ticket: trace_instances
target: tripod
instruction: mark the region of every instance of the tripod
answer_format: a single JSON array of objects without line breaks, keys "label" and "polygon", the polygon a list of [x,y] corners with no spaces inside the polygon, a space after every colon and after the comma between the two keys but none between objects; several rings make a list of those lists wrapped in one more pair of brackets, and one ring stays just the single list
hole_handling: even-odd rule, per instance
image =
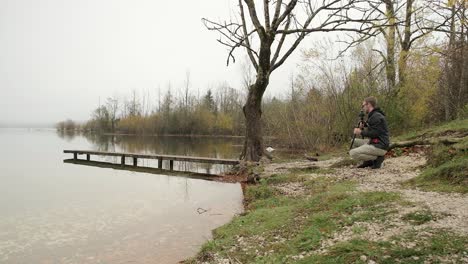
[{"label": "tripod", "polygon": [[[361,129],[363,128],[365,123],[364,121],[364,117],[365,115],[363,110],[361,110],[359,114],[360,121],[359,122],[357,126],[355,127],[357,128],[361,128]],[[355,141],[356,136],[357,135],[353,133],[353,136],[351,144],[349,150],[351,150]]]}]

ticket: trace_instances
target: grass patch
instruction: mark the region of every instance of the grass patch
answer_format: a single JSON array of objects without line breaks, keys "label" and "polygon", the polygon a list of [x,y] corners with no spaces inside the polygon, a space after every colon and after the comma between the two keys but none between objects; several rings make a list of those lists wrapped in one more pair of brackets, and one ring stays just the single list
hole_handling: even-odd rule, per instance
[{"label": "grass patch", "polygon": [[418,211],[412,212],[407,214],[402,217],[402,220],[409,222],[412,224],[416,225],[420,225],[436,219],[436,217],[428,210],[421,210],[423,211]]},{"label": "grass patch", "polygon": [[[450,147],[439,145],[433,147],[432,151],[428,156],[428,160],[427,165],[423,172],[419,176],[404,183],[407,186],[418,187],[425,190],[444,192],[453,192],[468,193],[468,156],[466,152],[462,147],[456,148],[452,146]],[[459,143],[462,146],[466,145],[468,140],[465,140]]]},{"label": "grass patch", "polygon": [[337,162],[332,165],[331,164],[331,168],[340,168],[345,167],[358,165],[359,163],[359,161],[351,159],[352,158],[345,158]]},{"label": "grass patch", "polygon": [[[328,153],[324,153],[317,157],[319,161],[323,161],[328,160],[334,158],[342,157],[343,156],[343,152],[341,147],[339,147],[332,150],[327,152]],[[311,156],[313,156],[312,154]]]},{"label": "grass patch", "polygon": [[267,180],[262,179],[259,184],[250,186],[246,190],[244,196],[245,205],[247,209],[252,210],[263,208],[273,208],[291,205],[293,205],[299,201],[286,196],[281,195],[278,190],[274,188],[269,184]]},{"label": "grass patch", "polygon": [[327,177],[308,178],[304,179],[303,183],[307,190],[308,197],[285,197],[278,193],[270,184],[284,181],[295,177],[291,175],[276,175],[258,184],[246,188],[246,199],[250,199],[245,215],[236,217],[228,224],[219,228],[214,231],[214,240],[205,244],[197,257],[198,260],[209,260],[215,253],[224,258],[236,259],[243,263],[283,263],[290,262],[289,256],[305,251],[317,249],[323,239],[327,239],[336,232],[359,221],[382,221],[394,212],[388,209],[390,203],[401,200],[397,193],[377,192],[356,192],[354,183],[350,181],[336,182]]},{"label": "grass patch", "polygon": [[292,168],[288,170],[292,173],[312,173],[320,169],[319,167],[315,166],[308,166],[310,167],[298,168]]},{"label": "grass patch", "polygon": [[463,119],[461,120],[456,120],[446,123],[431,127],[426,129],[420,130],[411,131],[403,135],[398,136],[394,138],[395,141],[410,140],[420,138],[436,137],[439,136],[449,135],[453,133],[468,133],[468,119]]},{"label": "grass patch", "polygon": [[428,180],[437,180],[435,179],[443,180],[450,184],[457,185],[468,185],[468,155],[463,157],[457,157],[451,160],[436,167],[431,167],[424,171],[424,172],[421,176]]},{"label": "grass patch", "polygon": [[[448,146],[442,144],[434,145],[429,153],[426,167],[419,176],[408,181],[404,185],[412,187],[417,187],[427,191],[452,192],[468,193],[468,139],[466,136],[462,141],[456,144]],[[468,119],[463,120],[458,120],[435,127],[418,134],[419,137],[444,135],[456,133],[468,133]]]},{"label": "grass patch", "polygon": [[308,177],[306,175],[295,173],[287,173],[283,174],[274,174],[267,178],[263,179],[267,184],[278,184],[292,182],[302,182],[306,181]]},{"label": "grass patch", "polygon": [[331,168],[321,168],[316,170],[312,173],[319,174],[332,174],[336,172],[335,169]]},{"label": "grass patch", "polygon": [[468,245],[468,238],[454,234],[445,230],[425,230],[430,232],[431,236],[419,236],[417,232],[412,232],[403,236],[394,237],[389,241],[376,242],[359,239],[353,239],[349,241],[337,243],[326,254],[320,255],[313,255],[296,263],[366,263],[371,260],[377,263],[440,263],[444,259],[450,260],[450,263],[463,263],[463,258],[466,258],[466,249]]},{"label": "grass patch", "polygon": [[245,200],[250,201],[258,200],[267,199],[275,195],[276,191],[272,187],[268,185],[266,180],[262,179],[259,184],[255,185],[250,188],[247,188],[245,194]]},{"label": "grass patch", "polygon": [[309,166],[311,167],[299,168],[295,168],[288,170],[292,173],[312,174],[331,174],[335,172],[336,171],[332,168],[322,168],[314,166]]},{"label": "grass patch", "polygon": [[462,152],[460,151],[462,151],[466,153],[468,150],[468,140],[464,140],[460,142],[456,144],[455,144],[452,146],[454,150]]}]

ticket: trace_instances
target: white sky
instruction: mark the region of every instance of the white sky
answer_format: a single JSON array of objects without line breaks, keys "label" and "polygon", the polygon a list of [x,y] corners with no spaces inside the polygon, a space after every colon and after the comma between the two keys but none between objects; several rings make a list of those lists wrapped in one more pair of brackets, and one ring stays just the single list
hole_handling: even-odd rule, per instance
[{"label": "white sky", "polygon": [[[226,48],[216,42],[218,34],[207,30],[201,22],[202,17],[218,20],[229,18],[230,10],[237,12],[237,0],[164,1],[156,0],[0,0],[0,108],[3,112],[0,116],[0,123],[53,123],[69,118],[80,121],[88,119],[92,110],[98,106],[99,97],[102,103],[109,96],[130,96],[132,89],[141,94],[149,92],[154,96],[159,85],[163,90],[170,81],[173,88],[178,90],[182,87],[187,69],[191,74],[192,89],[203,92],[225,81],[231,86],[241,89],[242,75],[240,60],[245,55],[237,52],[238,63],[226,67]],[[269,93],[276,94],[286,92],[291,74],[299,60],[296,54],[283,67],[274,72],[270,82]]]}]

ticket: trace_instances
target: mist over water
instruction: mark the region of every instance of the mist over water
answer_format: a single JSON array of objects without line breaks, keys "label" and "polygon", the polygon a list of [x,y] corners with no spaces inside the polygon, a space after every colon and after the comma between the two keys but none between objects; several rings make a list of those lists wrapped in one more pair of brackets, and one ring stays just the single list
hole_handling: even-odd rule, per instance
[{"label": "mist over water", "polygon": [[[238,153],[236,140],[141,137],[87,136],[72,134],[57,134],[54,130],[40,129],[0,129],[0,194],[0,263],[156,263],[174,263],[195,254],[202,243],[211,237],[211,230],[227,222],[236,214],[242,212],[242,191],[239,184],[230,184],[171,176],[148,174],[62,163],[63,159],[70,158],[70,154],[62,154],[63,149],[80,149],[170,154],[234,158]],[[202,214],[197,213],[198,207],[209,211]]]}]

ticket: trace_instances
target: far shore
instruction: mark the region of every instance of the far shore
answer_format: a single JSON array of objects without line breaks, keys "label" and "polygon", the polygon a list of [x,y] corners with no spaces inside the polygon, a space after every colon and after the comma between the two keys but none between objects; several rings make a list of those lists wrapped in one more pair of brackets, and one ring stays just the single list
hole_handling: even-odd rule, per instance
[{"label": "far shore", "polygon": [[244,136],[228,135],[208,135],[188,134],[145,134],[125,133],[101,133],[102,135],[111,136],[142,136],[161,137],[208,137],[227,138],[244,138]]},{"label": "far shore", "polygon": [[[56,131],[63,132],[72,132],[87,133],[91,133],[103,135],[108,136],[134,136],[155,137],[193,137],[198,138],[196,137],[203,138],[201,137],[210,138],[243,138],[246,136],[232,135],[220,135],[198,134],[147,134],[125,133],[101,133],[93,131],[77,130],[58,130]],[[267,139],[276,139],[276,137],[272,136],[265,136],[262,138]]]}]

